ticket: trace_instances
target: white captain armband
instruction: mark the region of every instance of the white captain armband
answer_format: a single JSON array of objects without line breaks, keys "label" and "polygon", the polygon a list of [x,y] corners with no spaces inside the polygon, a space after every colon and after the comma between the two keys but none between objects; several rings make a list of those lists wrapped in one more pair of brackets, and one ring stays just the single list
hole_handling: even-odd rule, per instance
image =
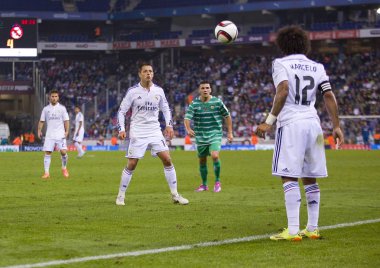
[{"label": "white captain armband", "polygon": [[322,95],[327,92],[332,90],[332,89],[331,85],[329,81],[325,81],[321,83],[320,83],[318,87],[318,89],[322,94]]}]

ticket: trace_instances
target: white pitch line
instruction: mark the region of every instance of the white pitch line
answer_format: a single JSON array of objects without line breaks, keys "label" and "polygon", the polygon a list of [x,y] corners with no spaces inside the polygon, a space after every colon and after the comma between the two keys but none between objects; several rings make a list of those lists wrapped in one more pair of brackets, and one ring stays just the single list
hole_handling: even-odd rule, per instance
[{"label": "white pitch line", "polygon": [[[138,251],[134,251],[112,254],[105,255],[91,256],[79,258],[75,258],[64,260],[57,260],[53,261],[30,264],[25,264],[12,266],[2,267],[3,268],[24,268],[45,267],[50,266],[84,262],[98,260],[110,259],[124,257],[145,255],[162,253],[163,252],[168,252],[186,250],[197,248],[215,246],[244,242],[259,240],[268,238],[272,234],[264,234],[262,235],[258,235],[239,238],[229,239],[220,241],[212,242],[206,242],[194,244],[178,246],[145,250]],[[344,223],[333,225],[320,227],[319,230],[325,230],[349,227],[380,222],[380,218],[378,219],[367,220],[348,223]]]}]

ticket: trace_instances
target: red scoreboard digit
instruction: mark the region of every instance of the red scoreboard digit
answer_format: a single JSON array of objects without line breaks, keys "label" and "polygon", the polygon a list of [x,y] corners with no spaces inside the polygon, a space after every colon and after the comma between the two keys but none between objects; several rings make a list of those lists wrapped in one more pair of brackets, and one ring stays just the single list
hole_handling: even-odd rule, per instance
[{"label": "red scoreboard digit", "polygon": [[0,57],[37,57],[37,31],[38,33],[37,25],[38,27],[37,19],[31,18],[0,18]]}]

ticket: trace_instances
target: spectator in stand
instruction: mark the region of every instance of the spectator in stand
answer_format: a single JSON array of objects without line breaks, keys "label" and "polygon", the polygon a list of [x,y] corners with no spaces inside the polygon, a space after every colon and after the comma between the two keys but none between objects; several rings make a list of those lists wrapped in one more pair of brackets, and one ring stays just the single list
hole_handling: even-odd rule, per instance
[{"label": "spectator in stand", "polygon": [[16,136],[13,141],[12,144],[15,145],[22,145],[23,142],[21,136]]}]

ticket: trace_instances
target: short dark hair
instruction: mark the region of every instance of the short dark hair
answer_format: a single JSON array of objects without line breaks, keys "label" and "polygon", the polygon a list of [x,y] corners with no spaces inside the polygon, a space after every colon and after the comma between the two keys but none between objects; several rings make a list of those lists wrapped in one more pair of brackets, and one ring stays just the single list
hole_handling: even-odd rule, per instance
[{"label": "short dark hair", "polygon": [[278,32],[276,40],[276,44],[283,54],[287,55],[296,54],[302,54],[307,55],[310,50],[310,41],[307,34],[301,27],[293,25],[294,26],[288,26],[281,28]]},{"label": "short dark hair", "polygon": [[53,89],[49,92],[49,96],[53,94],[58,94],[59,96],[59,91],[57,89]]},{"label": "short dark hair", "polygon": [[153,68],[152,64],[151,64],[147,62],[141,62],[143,63],[139,64],[139,68],[138,71],[141,72],[142,68],[145,66],[151,66]]},{"label": "short dark hair", "polygon": [[73,108],[78,108],[81,112],[81,107],[78,105],[77,105]]},{"label": "short dark hair", "polygon": [[199,86],[202,84],[209,84],[211,88],[211,84],[212,85],[209,81],[205,80],[203,80],[199,82]]}]

